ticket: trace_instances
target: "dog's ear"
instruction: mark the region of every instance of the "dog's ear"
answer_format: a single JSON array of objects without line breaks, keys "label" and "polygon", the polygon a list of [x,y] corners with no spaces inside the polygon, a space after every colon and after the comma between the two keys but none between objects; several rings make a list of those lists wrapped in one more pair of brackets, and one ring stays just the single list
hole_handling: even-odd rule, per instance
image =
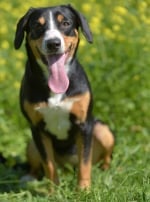
[{"label": "dog's ear", "polygon": [[17,25],[17,27],[14,41],[14,45],[15,49],[19,49],[23,41],[24,37],[24,31],[26,30],[26,26],[30,16],[33,12],[35,10],[34,8],[30,8],[27,12],[19,21]]},{"label": "dog's ear", "polygon": [[91,32],[88,24],[86,19],[81,13],[76,10],[70,5],[67,6],[75,13],[75,14],[78,18],[78,21],[82,31],[85,37],[89,43],[92,43],[93,41],[92,33]]}]

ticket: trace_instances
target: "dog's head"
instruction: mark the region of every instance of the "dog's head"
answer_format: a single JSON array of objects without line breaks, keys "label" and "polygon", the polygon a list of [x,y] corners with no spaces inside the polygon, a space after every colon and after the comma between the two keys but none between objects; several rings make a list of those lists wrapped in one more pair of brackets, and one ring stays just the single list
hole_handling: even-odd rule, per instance
[{"label": "dog's head", "polygon": [[27,43],[32,50],[35,58],[39,64],[45,65],[48,71],[48,85],[54,93],[61,93],[65,92],[68,87],[69,83],[69,78],[68,80],[67,72],[69,71],[68,66],[69,63],[72,59],[76,51],[78,45],[79,39],[79,35],[78,30],[79,26],[88,42],[92,43],[92,36],[87,22],[83,15],[77,11],[69,5],[64,5],[60,6],[43,8],[31,8],[19,21],[17,25],[16,36],[15,35],[14,45],[16,49],[19,49],[23,41],[25,32],[26,32],[26,37]]}]

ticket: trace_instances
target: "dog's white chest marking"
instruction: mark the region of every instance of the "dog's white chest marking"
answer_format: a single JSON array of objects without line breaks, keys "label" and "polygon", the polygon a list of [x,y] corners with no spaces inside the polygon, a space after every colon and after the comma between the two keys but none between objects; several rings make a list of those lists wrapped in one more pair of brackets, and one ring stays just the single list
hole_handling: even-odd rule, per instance
[{"label": "dog's white chest marking", "polygon": [[35,109],[37,110],[43,115],[45,123],[46,124],[45,129],[50,132],[58,138],[56,139],[62,140],[67,138],[68,136],[68,131],[70,128],[69,112],[73,104],[74,100],[71,99],[66,101],[61,101],[61,95],[56,95],[51,98],[48,99],[48,106],[43,108],[38,107],[38,108]]}]

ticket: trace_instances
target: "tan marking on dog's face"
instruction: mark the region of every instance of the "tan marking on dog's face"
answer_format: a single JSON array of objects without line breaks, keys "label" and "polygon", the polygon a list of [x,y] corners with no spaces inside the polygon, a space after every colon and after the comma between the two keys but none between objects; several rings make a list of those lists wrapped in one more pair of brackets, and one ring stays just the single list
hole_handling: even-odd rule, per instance
[{"label": "tan marking on dog's face", "polygon": [[89,92],[87,92],[81,95],[79,95],[72,97],[68,98],[65,100],[69,99],[68,100],[71,98],[71,99],[75,99],[76,101],[75,100],[70,111],[70,113],[71,113],[77,117],[77,122],[82,123],[86,120],[87,117],[88,109],[91,97]]},{"label": "tan marking on dog's face", "polygon": [[79,35],[77,30],[73,30],[75,31],[75,36],[63,36],[64,38],[66,52],[68,49],[69,53],[69,57],[73,57],[74,54],[78,45],[79,39]]},{"label": "tan marking on dog's face", "polygon": [[46,22],[44,17],[40,17],[38,20],[38,22],[42,25],[46,24],[44,23]]},{"label": "tan marking on dog's face", "polygon": [[27,115],[32,122],[34,126],[35,125],[38,124],[43,118],[42,114],[40,114],[37,110],[38,107],[43,108],[47,106],[47,103],[43,102],[36,104],[31,103],[27,101],[25,101],[24,104],[24,109],[27,114]]},{"label": "tan marking on dog's face", "polygon": [[28,41],[34,55],[36,59],[37,61],[37,59],[41,59],[41,56],[38,50],[40,50],[42,45],[43,37],[39,37],[41,38],[35,40],[31,39],[30,38],[30,34],[28,37]]},{"label": "tan marking on dog's face", "polygon": [[60,22],[62,22],[64,18],[64,16],[60,14],[57,16],[57,21]]}]

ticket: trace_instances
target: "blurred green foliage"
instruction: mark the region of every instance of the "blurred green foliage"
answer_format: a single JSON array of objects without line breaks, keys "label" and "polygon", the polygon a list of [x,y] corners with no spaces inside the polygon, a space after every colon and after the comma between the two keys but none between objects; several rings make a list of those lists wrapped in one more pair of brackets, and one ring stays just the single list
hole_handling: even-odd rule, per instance
[{"label": "blurred green foliage", "polygon": [[[77,0],[71,3],[82,12],[88,19],[94,38],[94,42],[92,45],[88,44],[82,36],[78,53],[78,56],[86,71],[90,80],[92,87],[95,101],[94,110],[96,116],[109,123],[112,129],[116,131],[120,135],[124,132],[133,134],[134,132],[149,133],[150,105],[150,82],[149,78],[150,72],[150,59],[149,55],[150,51],[150,14],[149,7],[150,5],[148,1],[114,1],[104,0],[100,2],[95,0],[84,1],[80,5]],[[35,1],[27,1],[23,3],[18,0],[12,1],[7,0],[1,2],[0,6],[1,14],[0,43],[0,127],[1,141],[0,150],[5,150],[5,146],[9,145],[12,149],[8,153],[15,154],[23,148],[16,145],[25,144],[21,140],[29,136],[29,132],[23,119],[19,109],[19,104],[18,97],[20,82],[23,74],[26,55],[23,46],[19,51],[15,51],[13,47],[13,41],[15,32],[16,24],[20,17],[27,11],[30,6],[44,6],[49,5],[49,1],[43,0],[39,2]],[[55,4],[59,4],[60,1],[55,1]]]}]

